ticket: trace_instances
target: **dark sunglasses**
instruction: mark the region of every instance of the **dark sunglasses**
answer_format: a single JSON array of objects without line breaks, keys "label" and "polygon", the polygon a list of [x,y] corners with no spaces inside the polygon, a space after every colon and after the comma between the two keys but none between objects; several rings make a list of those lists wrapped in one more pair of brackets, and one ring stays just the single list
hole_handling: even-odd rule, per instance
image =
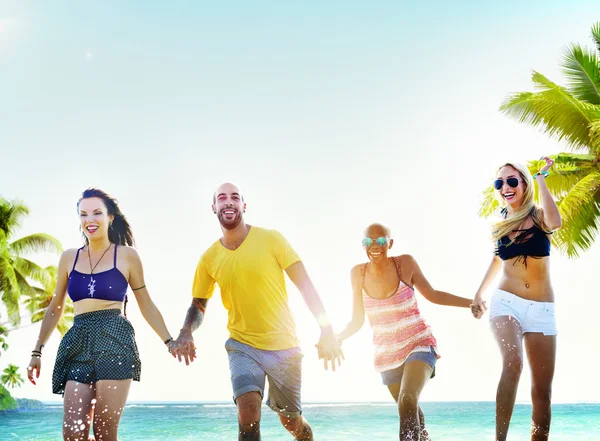
[{"label": "dark sunglasses", "polygon": [[387,238],[383,237],[378,237],[375,241],[369,237],[365,237],[362,241],[363,246],[367,247],[371,246],[374,242],[378,245],[381,246],[385,246],[387,243]]},{"label": "dark sunglasses", "polygon": [[[519,185],[519,179],[510,177],[512,178],[506,178],[506,182],[510,187],[515,188]],[[503,186],[504,184],[504,180],[502,179],[498,179],[494,181],[494,187],[496,190],[500,190]]]}]

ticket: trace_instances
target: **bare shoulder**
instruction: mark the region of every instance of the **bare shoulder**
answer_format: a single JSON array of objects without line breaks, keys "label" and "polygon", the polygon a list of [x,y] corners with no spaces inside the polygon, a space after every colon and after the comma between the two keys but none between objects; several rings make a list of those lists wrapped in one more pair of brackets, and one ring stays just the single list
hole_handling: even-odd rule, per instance
[{"label": "bare shoulder", "polygon": [[351,270],[351,276],[353,279],[357,277],[360,277],[364,264],[358,264],[354,266],[353,266]]},{"label": "bare shoulder", "polygon": [[81,249],[75,248],[71,248],[66,250],[61,254],[60,258],[60,262],[63,263],[73,263],[77,254],[77,252]]},{"label": "bare shoulder", "polygon": [[141,267],[141,260],[138,251],[134,248],[130,246],[123,245],[119,245],[117,249],[117,253],[119,257],[119,260],[124,260],[127,264],[132,266],[134,268]]},{"label": "bare shoulder", "polygon": [[403,254],[399,256],[398,257],[398,258],[402,267],[407,269],[408,270],[412,270],[417,264],[416,260],[412,255],[408,254]]},{"label": "bare shoulder", "polygon": [[118,245],[117,253],[128,259],[135,259],[139,260],[140,258],[138,251],[133,247],[125,245]]},{"label": "bare shoulder", "polygon": [[72,248],[65,250],[61,255],[61,259],[64,258],[72,258],[74,259],[76,254],[79,249],[77,248]]},{"label": "bare shoulder", "polygon": [[360,285],[361,283],[362,273],[364,266],[364,264],[358,264],[351,268],[351,281],[353,285]]}]

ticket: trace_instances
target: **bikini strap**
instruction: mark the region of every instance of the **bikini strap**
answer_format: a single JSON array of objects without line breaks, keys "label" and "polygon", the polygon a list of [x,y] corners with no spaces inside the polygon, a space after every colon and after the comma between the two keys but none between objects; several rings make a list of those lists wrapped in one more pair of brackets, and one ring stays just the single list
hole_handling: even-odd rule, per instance
[{"label": "bikini strap", "polygon": [[400,281],[405,285],[411,288],[412,290],[412,286],[406,283],[403,277],[401,264],[400,260],[400,256],[393,256],[392,259],[395,265]]},{"label": "bikini strap", "polygon": [[76,255],[73,265],[71,272],[72,271],[76,268],[75,267],[78,260],[79,252],[84,248],[82,247],[78,249]]},{"label": "bikini strap", "polygon": [[115,244],[114,253],[114,266],[116,269],[117,255],[117,250],[118,244]]},{"label": "bikini strap", "polygon": [[367,263],[360,265],[361,279],[361,289],[364,289],[364,284],[365,272]]}]

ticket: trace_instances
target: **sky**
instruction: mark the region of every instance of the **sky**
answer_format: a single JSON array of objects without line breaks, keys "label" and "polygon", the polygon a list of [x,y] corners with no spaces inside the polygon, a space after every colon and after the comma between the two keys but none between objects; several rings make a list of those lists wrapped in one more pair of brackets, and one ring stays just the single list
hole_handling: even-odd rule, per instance
[{"label": "sky", "polygon": [[[350,267],[367,259],[361,246],[362,230],[373,221],[391,227],[395,254],[413,254],[434,288],[472,298],[492,257],[489,222],[476,216],[482,193],[504,161],[524,161],[567,150],[566,146],[501,114],[497,109],[508,94],[532,89],[530,78],[534,69],[556,82],[565,83],[558,64],[567,45],[575,41],[591,47],[590,29],[600,12],[597,1],[527,2],[505,1],[474,5],[464,2],[428,2],[422,5],[394,1],[350,2],[142,2],[92,1],[83,3],[0,0],[0,196],[24,202],[32,211],[15,237],[43,231],[59,239],[65,248],[81,247],[75,203],[84,189],[96,185],[115,196],[132,225],[150,293],[175,337],[189,305],[194,269],[202,252],[220,236],[219,223],[210,209],[213,191],[224,181],[236,182],[246,198],[248,224],[280,230],[302,257],[338,333],[351,317]],[[230,401],[231,389],[225,348],[227,316],[217,292],[209,303],[205,322],[195,335],[199,356],[190,368],[174,360],[142,317],[130,291],[128,315],[135,328],[142,361],[142,381],[132,386],[129,401]],[[553,402],[594,401],[600,396],[600,384],[590,373],[600,360],[596,350],[600,324],[595,313],[600,307],[595,271],[600,261],[599,243],[575,261],[552,252],[551,274],[557,302],[558,350]],[[436,375],[421,395],[427,401],[493,400],[502,365],[486,319],[475,321],[469,311],[433,305],[417,294],[421,312],[438,340],[441,356]],[[389,401],[388,393],[372,365],[371,333],[368,324],[342,347],[347,359],[337,372],[325,371],[315,353],[320,329],[299,294],[288,279],[289,297],[303,351],[303,401]],[[49,401],[61,400],[51,393],[51,372],[60,337],[56,331],[45,348],[39,385],[23,385],[13,395]],[[10,363],[20,365],[23,376],[39,330],[39,323],[11,333],[9,350],[0,357],[0,370]],[[517,399],[529,402],[530,376],[526,362]],[[43,265],[58,263],[58,255],[42,254],[31,257]]]}]

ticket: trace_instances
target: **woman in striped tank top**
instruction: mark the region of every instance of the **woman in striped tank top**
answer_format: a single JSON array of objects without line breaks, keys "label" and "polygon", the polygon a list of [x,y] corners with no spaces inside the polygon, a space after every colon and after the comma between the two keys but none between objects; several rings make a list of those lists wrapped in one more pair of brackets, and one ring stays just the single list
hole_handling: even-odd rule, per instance
[{"label": "woman in striped tank top", "polygon": [[353,292],[353,318],[344,331],[338,335],[340,343],[354,334],[363,326],[366,313],[373,331],[373,340],[375,348],[375,369],[381,373],[383,382],[388,388],[398,405],[400,420],[400,440],[430,440],[425,427],[423,412],[418,404],[420,394],[428,380],[435,375],[435,365],[439,355],[436,341],[429,327],[421,317],[414,292],[414,287],[428,300],[436,304],[469,308],[472,300],[433,289],[424,276],[414,258],[409,255],[388,257],[387,252],[393,245],[389,229],[379,224],[372,224],[365,231],[363,243],[369,262],[355,266],[351,273]]}]

